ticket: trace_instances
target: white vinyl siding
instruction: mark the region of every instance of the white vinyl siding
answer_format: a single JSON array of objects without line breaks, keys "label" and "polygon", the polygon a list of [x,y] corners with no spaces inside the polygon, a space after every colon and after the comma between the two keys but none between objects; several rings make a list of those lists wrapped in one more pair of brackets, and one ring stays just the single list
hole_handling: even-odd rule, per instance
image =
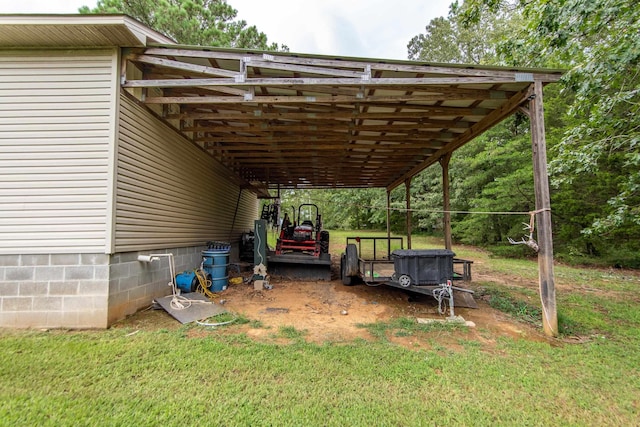
[{"label": "white vinyl siding", "polygon": [[117,81],[117,49],[87,51],[0,51],[0,254],[61,253],[100,253],[105,251],[108,191],[109,145],[113,141],[112,124],[115,104],[112,100],[114,81]]},{"label": "white vinyl siding", "polygon": [[243,189],[233,231],[231,230],[240,188],[230,179],[228,171],[208,155],[123,93],[121,97],[117,162],[117,184],[115,252],[124,252],[160,248],[198,246],[209,240],[237,241],[240,233],[253,228],[253,222],[257,214],[257,202],[255,194]]}]

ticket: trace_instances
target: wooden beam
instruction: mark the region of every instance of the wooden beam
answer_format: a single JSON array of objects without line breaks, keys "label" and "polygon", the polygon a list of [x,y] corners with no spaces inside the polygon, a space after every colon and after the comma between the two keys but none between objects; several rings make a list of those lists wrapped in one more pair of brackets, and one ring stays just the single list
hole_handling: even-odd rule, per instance
[{"label": "wooden beam", "polygon": [[498,108],[494,110],[479,122],[475,124],[466,132],[458,137],[455,141],[448,145],[431,157],[398,178],[393,182],[389,184],[387,188],[391,190],[400,185],[409,177],[414,176],[433,164],[444,154],[454,151],[496,124],[503,120],[519,108],[519,106],[529,98],[532,94],[532,88],[528,87],[515,95]]},{"label": "wooden beam", "polygon": [[[476,85],[481,84],[488,85],[513,84],[514,81],[501,78],[476,77],[436,78],[413,78],[409,77],[395,78],[373,78],[367,81],[361,78],[347,77],[320,78],[314,77],[248,77],[244,80],[237,78],[240,73],[217,68],[186,63],[159,58],[142,56],[138,55],[130,58],[130,60],[144,63],[160,65],[168,68],[177,69],[194,73],[207,74],[218,76],[229,76],[233,78],[200,78],[186,79],[182,78],[164,79],[127,80],[122,86],[127,87],[163,87],[216,86],[266,86],[270,87],[295,85],[302,86],[350,86],[354,87],[371,86],[390,87],[403,86],[395,90],[407,91],[407,89],[420,90],[427,92],[449,93],[454,92],[459,94],[472,93],[476,91],[483,91],[487,89],[471,89],[459,88],[449,91],[446,85]],[[495,90],[492,94],[493,99],[504,95],[504,91]]]},{"label": "wooden beam", "polygon": [[367,132],[404,133],[414,134],[422,130],[431,129],[449,129],[453,128],[462,129],[469,129],[473,123],[461,120],[432,120],[426,119],[419,123],[397,123],[393,122],[385,125],[359,124],[354,124],[351,122],[345,122],[342,126],[334,121],[321,122],[317,121],[312,124],[306,124],[296,121],[274,124],[267,122],[257,125],[240,126],[213,124],[210,125],[205,123],[183,128],[184,131],[209,132],[247,132],[253,134],[275,132],[295,132],[310,133],[323,131],[336,132],[350,131]]},{"label": "wooden beam", "polygon": [[[220,104],[235,103],[248,104],[298,104],[302,103],[306,104],[323,103],[328,104],[345,103],[388,103],[433,102],[459,100],[477,100],[496,99],[487,91],[479,90],[475,95],[469,94],[432,94],[398,95],[351,96],[345,95],[296,96],[292,95],[257,95],[253,97],[231,96],[182,96],[148,97],[142,101],[148,104]],[[410,109],[410,104],[406,107]]]},{"label": "wooden beam", "polygon": [[[300,155],[301,153],[319,151],[339,151],[342,156],[346,150],[354,153],[371,151],[383,153],[392,157],[396,151],[411,150],[430,150],[429,153],[435,152],[438,146],[432,146],[429,144],[393,144],[376,145],[352,144],[318,143],[311,146],[305,141],[301,141],[297,144],[286,143],[288,144],[258,145],[251,144],[229,145],[215,145],[209,142],[205,146],[206,150],[232,152],[250,152],[259,155],[266,151],[275,153],[280,152],[289,152],[293,151]],[[398,153],[397,157],[405,157],[407,153]]]},{"label": "wooden beam", "polygon": [[537,236],[539,249],[538,254],[539,278],[539,286],[543,312],[543,328],[546,335],[551,336],[558,336],[558,331],[553,256],[552,228],[550,200],[547,167],[546,144],[543,103],[543,87],[541,81],[536,81],[533,85],[533,97],[529,104],[533,159]]},{"label": "wooden beam", "polygon": [[378,59],[374,60],[362,59],[358,60],[348,59],[339,59],[305,56],[295,56],[285,53],[262,53],[256,54],[249,52],[234,52],[210,50],[206,48],[187,49],[181,48],[164,48],[150,47],[145,50],[145,54],[149,55],[168,56],[190,58],[204,58],[215,59],[260,61],[298,65],[307,65],[315,67],[333,67],[339,69],[346,69],[361,70],[367,67],[374,71],[433,74],[452,76],[500,77],[519,81],[528,78],[527,74],[531,74],[536,80],[544,82],[557,82],[562,75],[562,71],[550,70],[541,71],[521,69],[513,70],[507,70],[503,68],[497,68],[475,67],[467,65],[449,65],[421,63],[413,61],[387,61]]},{"label": "wooden beam", "polygon": [[449,170],[449,164],[452,154],[453,153],[447,153],[439,159],[442,169],[442,178],[443,200],[443,209],[444,213],[443,218],[444,244],[446,249],[451,250],[452,248],[451,216],[450,209],[450,193]]},{"label": "wooden beam", "polygon": [[386,227],[388,243],[388,259],[391,259],[390,255],[390,251],[391,245],[390,246],[391,228],[391,218],[390,220],[391,213],[391,209],[390,196],[391,192],[387,190],[386,193]]},{"label": "wooden beam", "polygon": [[167,119],[182,119],[187,118],[194,119],[259,121],[260,120],[317,120],[338,119],[351,120],[355,119],[372,120],[394,120],[399,121],[403,119],[422,120],[426,118],[441,116],[485,116],[493,110],[482,108],[423,106],[411,106],[411,109],[419,109],[420,111],[361,112],[351,108],[344,111],[318,112],[311,111],[303,112],[298,110],[290,112],[266,112],[245,107],[248,111],[241,113],[216,113],[190,112],[168,115]]},{"label": "wooden beam", "polygon": [[[142,62],[140,63],[155,65],[178,70],[223,77],[234,77],[238,75],[238,72],[217,68],[199,65],[162,58],[146,55],[134,55],[127,56],[127,59],[133,62]],[[201,79],[193,79],[197,81]],[[175,80],[179,82],[183,80]]]},{"label": "wooden beam", "polygon": [[364,66],[360,71],[348,70],[337,68],[326,67],[315,65],[302,65],[280,62],[250,59],[246,62],[248,67],[269,69],[287,71],[294,73],[298,73],[324,75],[339,77],[355,78],[363,81],[367,76],[364,70]]},{"label": "wooden beam", "polygon": [[427,147],[431,147],[429,143],[437,140],[434,145],[440,147],[446,145],[442,141],[452,140],[457,136],[455,133],[447,132],[434,132],[429,134],[421,133],[409,136],[405,135],[358,135],[352,136],[348,134],[321,135],[316,137],[305,136],[275,135],[267,135],[259,136],[230,134],[214,135],[210,135],[194,138],[195,141],[202,142],[250,143],[254,143],[273,144],[279,142],[297,142],[309,144],[328,142],[340,142],[345,144],[353,141],[421,142]]},{"label": "wooden beam", "polygon": [[412,222],[411,199],[410,190],[411,182],[412,178],[410,177],[404,181],[405,185],[406,207],[406,221],[407,243],[407,249],[412,249],[412,243],[411,239],[412,233]]}]

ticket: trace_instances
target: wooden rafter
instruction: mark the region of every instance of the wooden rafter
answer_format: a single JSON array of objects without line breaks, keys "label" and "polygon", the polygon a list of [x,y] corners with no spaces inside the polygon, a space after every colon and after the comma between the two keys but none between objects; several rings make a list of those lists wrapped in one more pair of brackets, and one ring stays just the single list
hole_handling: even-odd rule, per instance
[{"label": "wooden rafter", "polygon": [[516,110],[530,95],[528,88],[534,80],[545,83],[558,80],[562,73],[546,70],[530,70],[418,63],[406,61],[386,61],[211,49],[157,46],[126,55],[126,63],[143,71],[143,78],[123,80],[136,73],[123,73],[122,88],[138,95],[140,100],[157,111],[187,137],[245,180],[270,185],[311,188],[374,187],[394,188],[480,134]]}]

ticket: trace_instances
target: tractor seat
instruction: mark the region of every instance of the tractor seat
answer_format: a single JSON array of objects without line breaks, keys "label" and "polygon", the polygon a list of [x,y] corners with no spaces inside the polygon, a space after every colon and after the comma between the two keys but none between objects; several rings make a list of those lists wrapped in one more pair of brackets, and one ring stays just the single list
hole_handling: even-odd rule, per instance
[{"label": "tractor seat", "polygon": [[311,220],[304,220],[301,225],[304,226],[308,226],[313,227],[313,224]]}]

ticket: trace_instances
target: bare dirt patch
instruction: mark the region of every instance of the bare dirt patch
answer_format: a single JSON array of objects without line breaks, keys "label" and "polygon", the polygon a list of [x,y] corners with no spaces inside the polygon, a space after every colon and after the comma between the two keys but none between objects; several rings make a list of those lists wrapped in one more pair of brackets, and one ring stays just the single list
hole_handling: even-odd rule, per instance
[{"label": "bare dirt patch", "polygon": [[[303,281],[271,277],[272,289],[255,290],[251,284],[232,285],[218,296],[217,303],[224,302],[224,307],[231,312],[241,315],[253,322],[228,328],[218,328],[218,332],[243,333],[256,340],[277,340],[277,336],[282,327],[292,327],[303,333],[306,340],[313,343],[338,342],[348,342],[357,338],[372,339],[372,334],[360,325],[391,321],[396,318],[430,318],[443,319],[447,316],[438,314],[437,302],[431,297],[385,286],[372,287],[362,284],[354,286],[344,286],[339,280],[325,281]],[[538,330],[527,324],[516,321],[479,300],[479,309],[456,308],[454,313],[476,323],[476,328],[467,328],[451,332],[435,332],[433,338],[448,347],[455,347],[460,340],[473,340],[490,347],[502,336],[540,341],[546,339]],[[138,313],[113,326],[137,329],[177,329],[181,325],[164,311],[148,310]],[[412,337],[391,337],[391,341],[412,349],[426,347],[425,342]]]}]

